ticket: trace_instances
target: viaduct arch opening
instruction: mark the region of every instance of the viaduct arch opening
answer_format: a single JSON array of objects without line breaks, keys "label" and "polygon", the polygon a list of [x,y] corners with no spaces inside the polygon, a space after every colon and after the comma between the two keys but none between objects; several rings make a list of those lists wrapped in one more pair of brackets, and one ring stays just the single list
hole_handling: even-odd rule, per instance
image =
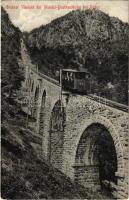
[{"label": "viaduct arch opening", "polygon": [[37,115],[39,103],[39,86],[37,86],[35,91],[34,100],[33,114],[34,119],[36,120],[37,119]]},{"label": "viaduct arch opening", "polygon": [[55,166],[53,167],[60,168],[62,165],[62,157],[63,151],[64,133],[64,129],[66,118],[66,116],[65,109],[61,100],[58,100],[55,104],[52,110],[50,122],[49,140],[49,151],[48,149],[49,155],[49,161]]},{"label": "viaduct arch opening", "polygon": [[34,80],[31,85],[31,92],[33,92],[34,88]]},{"label": "viaduct arch opening", "polygon": [[44,90],[42,96],[41,105],[40,112],[40,116],[39,129],[39,133],[42,134],[44,127],[44,120],[45,110],[46,96],[46,90]]},{"label": "viaduct arch opening", "polygon": [[75,170],[75,182],[78,184],[82,185],[87,188],[93,188],[97,190],[101,190],[105,191],[108,195],[111,195],[111,189],[110,184],[113,183],[117,186],[117,179],[115,175],[115,173],[117,170],[117,156],[115,147],[113,139],[110,133],[104,125],[98,123],[94,123],[90,125],[89,125],[83,133],[78,144],[76,154],[74,170]]}]

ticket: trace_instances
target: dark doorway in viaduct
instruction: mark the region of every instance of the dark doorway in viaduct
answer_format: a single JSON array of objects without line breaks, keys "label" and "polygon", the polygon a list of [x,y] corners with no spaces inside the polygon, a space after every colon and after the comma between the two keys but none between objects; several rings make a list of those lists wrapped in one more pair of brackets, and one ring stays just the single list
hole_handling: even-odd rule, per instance
[{"label": "dark doorway in viaduct", "polygon": [[31,92],[33,92],[34,88],[34,82],[33,80],[31,87]]},{"label": "dark doorway in viaduct", "polygon": [[42,97],[41,104],[40,115],[39,128],[39,133],[42,134],[43,133],[44,125],[44,121],[45,109],[46,95],[46,90],[44,90]]},{"label": "dark doorway in viaduct", "polygon": [[115,174],[117,170],[117,157],[115,148],[113,140],[111,135],[107,129],[102,125],[97,123],[90,125],[84,132],[81,137],[79,142],[76,154],[75,164],[74,169],[75,167],[75,182],[78,184],[82,185],[87,188],[93,188],[97,190],[105,191],[107,194],[111,195],[111,189],[110,185],[112,181],[113,184],[117,184],[117,180]]},{"label": "dark doorway in viaduct", "polygon": [[33,110],[32,114],[35,120],[37,119],[37,114],[39,103],[39,87],[36,87],[34,99]]},{"label": "dark doorway in viaduct", "polygon": [[65,109],[61,101],[57,101],[52,111],[51,116],[50,124],[49,141],[49,161],[57,168],[61,167],[62,163],[62,159],[63,147],[64,134],[65,118],[66,118],[65,113]]}]

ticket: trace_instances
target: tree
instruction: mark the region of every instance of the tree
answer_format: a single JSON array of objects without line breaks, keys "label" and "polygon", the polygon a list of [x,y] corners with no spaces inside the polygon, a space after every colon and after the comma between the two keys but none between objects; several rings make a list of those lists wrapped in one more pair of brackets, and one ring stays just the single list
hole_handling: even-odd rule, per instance
[{"label": "tree", "polygon": [[2,115],[3,119],[5,119],[10,116],[9,115],[10,111],[12,112],[16,112],[18,108],[18,106],[16,100],[18,96],[17,97],[17,93],[21,86],[22,82],[24,79],[24,71],[22,67],[19,63],[18,61],[20,58],[20,42],[21,34],[19,30],[13,26],[13,25],[10,21],[8,15],[2,7],[1,13],[2,11],[2,25],[1,30],[2,28],[1,43],[1,47],[2,45],[1,52],[2,57],[1,66],[2,73],[1,76],[2,80],[1,84],[2,104]]}]

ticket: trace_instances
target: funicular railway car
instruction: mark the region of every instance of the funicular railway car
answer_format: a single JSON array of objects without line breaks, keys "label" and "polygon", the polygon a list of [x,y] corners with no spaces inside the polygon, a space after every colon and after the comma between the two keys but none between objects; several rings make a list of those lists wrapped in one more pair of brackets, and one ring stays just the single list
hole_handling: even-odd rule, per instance
[{"label": "funicular railway car", "polygon": [[90,73],[86,72],[79,71],[70,69],[63,69],[61,72],[61,78],[62,84],[62,88],[65,89],[73,91],[80,93],[84,93],[86,94],[90,92]]}]

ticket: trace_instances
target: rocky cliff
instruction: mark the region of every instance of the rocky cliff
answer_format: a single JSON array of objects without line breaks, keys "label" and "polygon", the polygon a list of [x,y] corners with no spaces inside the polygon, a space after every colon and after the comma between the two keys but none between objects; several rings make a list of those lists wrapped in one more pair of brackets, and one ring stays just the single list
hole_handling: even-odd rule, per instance
[{"label": "rocky cliff", "polygon": [[[73,11],[64,16],[54,20],[50,23],[46,25],[33,30],[29,33],[25,34],[28,48],[31,56],[34,63],[36,63],[41,71],[55,78],[55,72],[61,68],[73,68],[80,69],[85,68],[92,74],[92,78],[95,82],[95,86],[92,86],[93,93],[101,94],[101,96],[105,96],[110,99],[123,103],[127,103],[127,81],[128,59],[128,47],[127,43],[128,37],[128,32],[129,28],[128,24],[121,21],[117,18],[108,16],[108,15],[100,11],[90,10],[82,11],[76,10],[78,11]],[[121,90],[124,91],[119,95]]]}]

